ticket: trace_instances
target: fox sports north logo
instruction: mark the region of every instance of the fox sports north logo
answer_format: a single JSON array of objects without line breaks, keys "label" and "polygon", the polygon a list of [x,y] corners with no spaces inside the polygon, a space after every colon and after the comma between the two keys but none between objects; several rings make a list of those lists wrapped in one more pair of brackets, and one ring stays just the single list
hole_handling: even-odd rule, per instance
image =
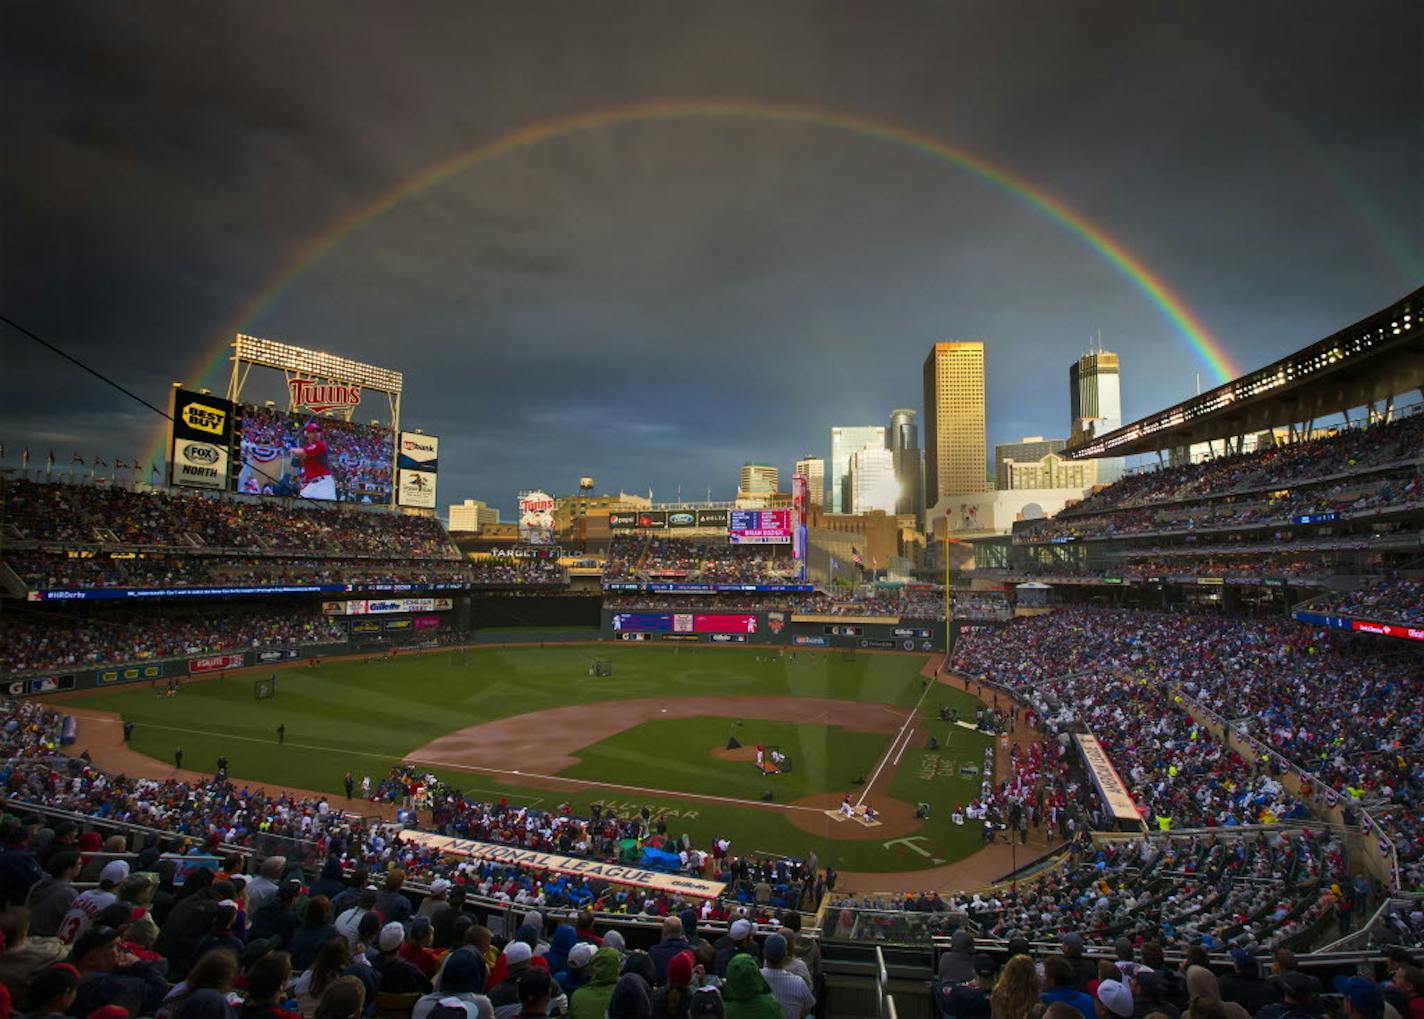
[{"label": "fox sports north logo", "polygon": [[220,456],[219,451],[211,446],[204,444],[189,443],[183,449],[184,458],[193,463],[211,466],[217,463]]}]

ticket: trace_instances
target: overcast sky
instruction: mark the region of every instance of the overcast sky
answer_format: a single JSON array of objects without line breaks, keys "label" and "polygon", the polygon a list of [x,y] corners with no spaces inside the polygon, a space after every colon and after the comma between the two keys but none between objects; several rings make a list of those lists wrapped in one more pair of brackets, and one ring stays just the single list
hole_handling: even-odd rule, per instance
[{"label": "overcast sky", "polygon": [[[1257,366],[1358,319],[1424,283],[1421,8],[1416,2],[735,4],[56,3],[9,0],[0,27],[3,137],[3,312],[159,404],[173,379],[222,389],[225,373],[193,374],[242,313],[313,240],[442,161],[535,124],[624,105],[662,102],[805,106],[921,132],[1013,172],[1098,226],[1164,280],[1244,369]],[[560,134],[448,177],[348,235],[241,328],[404,370],[406,424],[442,436],[440,504],[474,495],[510,510],[518,488],[568,492],[588,473],[602,490],[731,497],[739,464],[828,454],[831,425],[884,423],[891,408],[921,405],[920,365],[933,340],[969,337],[987,342],[989,443],[1068,431],[1066,369],[1096,332],[1122,357],[1125,415],[1135,418],[1191,393],[1212,371],[1163,313],[1082,239],[1014,194],[916,149],[824,126],[749,119],[686,118],[626,123]],[[13,465],[19,452],[146,457],[156,417],[7,329],[0,372],[0,438]]]}]

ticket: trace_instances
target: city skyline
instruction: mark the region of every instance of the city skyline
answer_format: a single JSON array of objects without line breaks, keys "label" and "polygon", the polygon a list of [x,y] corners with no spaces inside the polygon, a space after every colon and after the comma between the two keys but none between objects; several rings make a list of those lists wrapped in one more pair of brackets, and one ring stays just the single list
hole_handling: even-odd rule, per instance
[{"label": "city skyline", "polygon": [[[1424,279],[1424,208],[1418,200],[1421,8],[1399,0],[1371,6],[1209,3],[1186,8],[943,5],[850,9],[721,5],[687,14],[612,1],[549,18],[532,9],[432,8],[416,19],[395,8],[256,3],[226,10],[162,4],[158,16],[62,1],[15,6],[0,37],[0,82],[17,100],[7,110],[5,315],[158,407],[173,381],[223,390],[226,344],[241,331],[404,371],[404,425],[441,437],[440,502],[482,497],[509,513],[521,488],[571,492],[590,473],[608,490],[733,494],[738,465],[749,458],[788,467],[840,422],[878,422],[921,401],[914,371],[931,342],[956,335],[985,341],[987,446],[1028,435],[1062,436],[1068,415],[1062,375],[1093,333],[1122,358],[1123,420],[1133,419],[1334,332],[1409,292]],[[161,418],[9,328],[0,380],[0,436],[13,466],[20,453],[150,460]]]}]

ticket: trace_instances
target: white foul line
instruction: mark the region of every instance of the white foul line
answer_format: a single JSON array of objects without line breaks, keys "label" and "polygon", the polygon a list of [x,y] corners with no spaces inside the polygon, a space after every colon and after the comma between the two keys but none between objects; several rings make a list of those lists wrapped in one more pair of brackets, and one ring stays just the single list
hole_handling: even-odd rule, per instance
[{"label": "white foul line", "polygon": [[[884,754],[871,777],[866,783],[856,803],[857,808],[862,805],[874,784],[903,738],[907,747],[909,740],[905,731],[911,727],[917,717],[920,706],[927,695],[932,684],[927,680],[921,695],[906,717],[902,726],[891,745]],[[895,759],[898,764],[899,757]]]}]

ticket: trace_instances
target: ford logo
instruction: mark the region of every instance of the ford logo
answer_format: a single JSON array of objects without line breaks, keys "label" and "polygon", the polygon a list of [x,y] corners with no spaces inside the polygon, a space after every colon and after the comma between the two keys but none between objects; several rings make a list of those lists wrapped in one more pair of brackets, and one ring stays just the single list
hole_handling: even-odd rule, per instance
[{"label": "ford logo", "polygon": [[674,525],[688,525],[693,523],[695,519],[693,515],[689,513],[672,513],[669,518],[670,523]]}]

